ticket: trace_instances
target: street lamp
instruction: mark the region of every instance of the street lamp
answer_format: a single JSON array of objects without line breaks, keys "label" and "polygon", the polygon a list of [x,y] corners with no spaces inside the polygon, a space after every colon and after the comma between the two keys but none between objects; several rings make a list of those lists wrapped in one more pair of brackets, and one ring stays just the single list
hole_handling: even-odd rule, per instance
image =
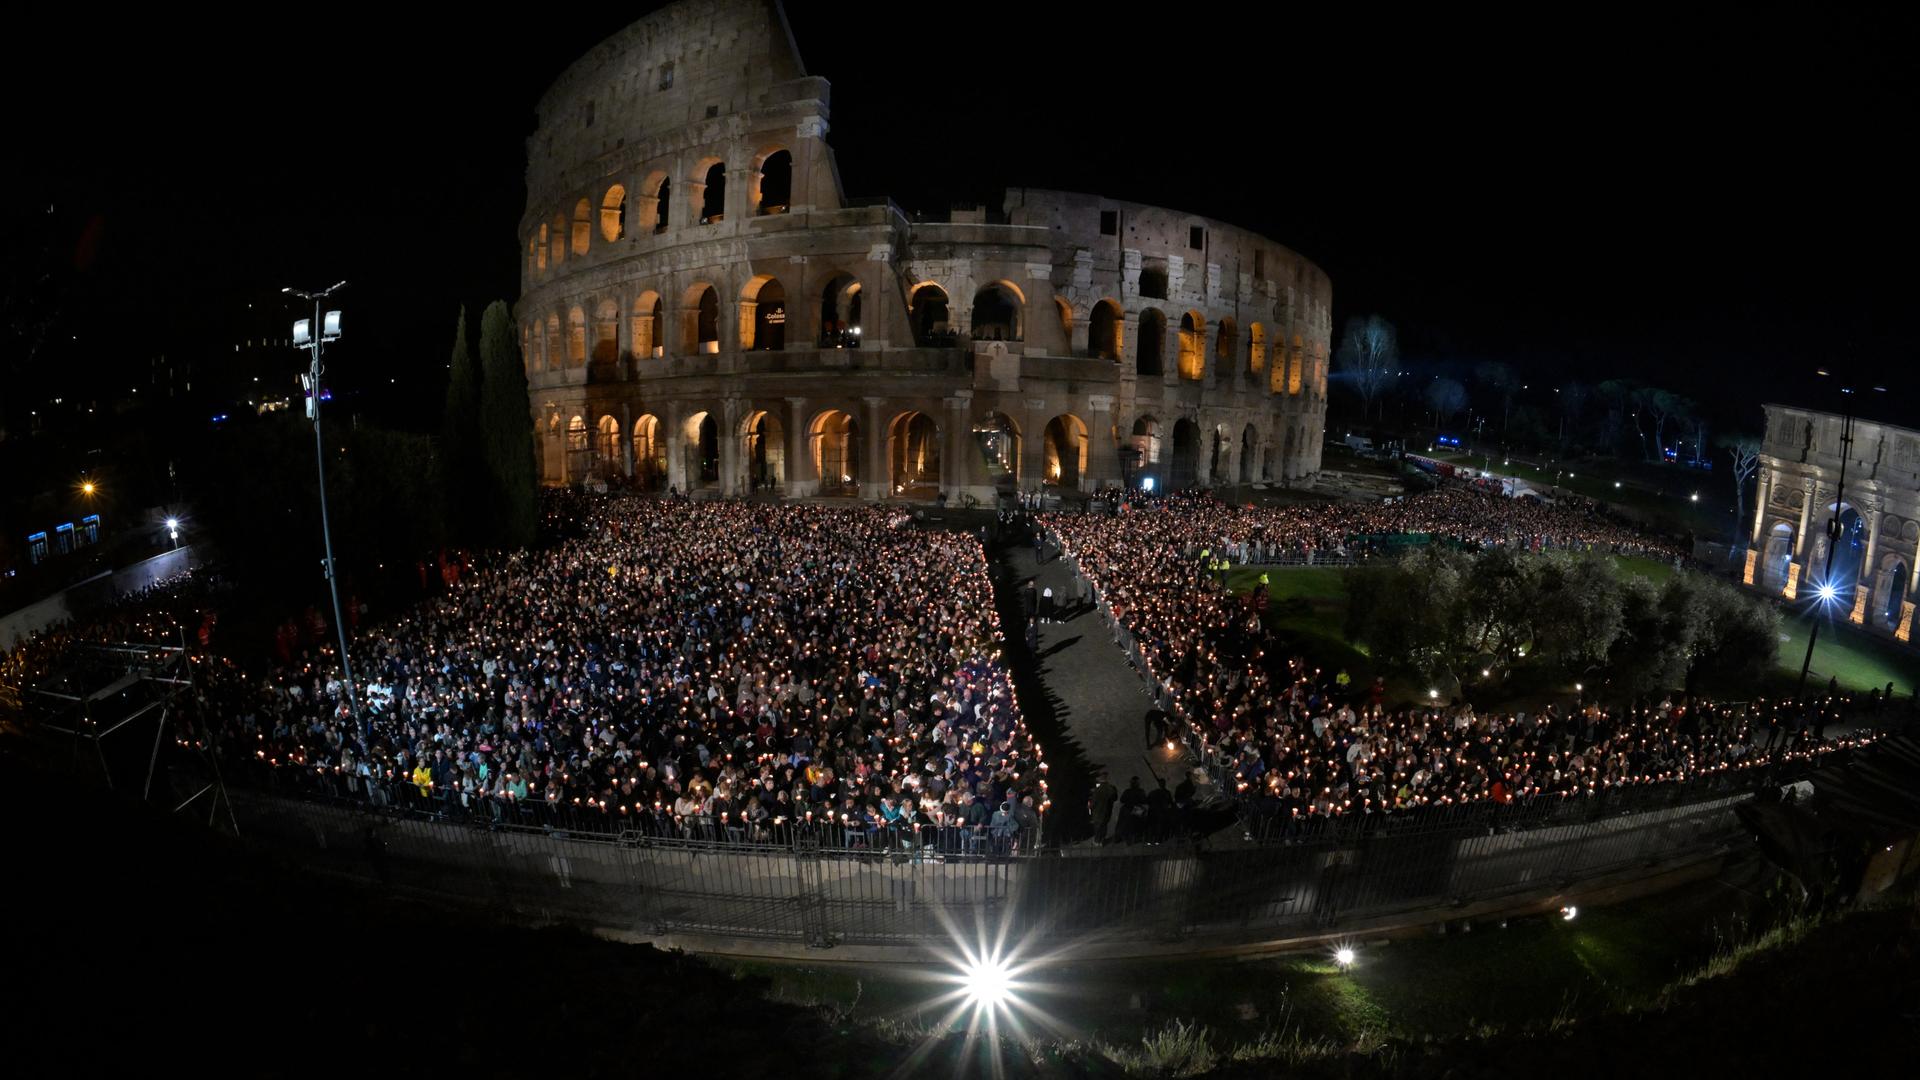
[{"label": "street lamp", "polygon": [[[1827,529],[1828,540],[1826,561],[1820,585],[1816,589],[1817,607],[1822,615],[1840,595],[1832,579],[1834,561],[1842,531],[1839,519],[1840,507],[1843,500],[1848,460],[1851,455],[1854,420],[1852,407],[1854,387],[1840,387],[1843,421],[1840,442],[1841,466]],[[1804,691],[1821,622],[1816,616],[1811,627],[1796,696],[1804,700]],[[1829,370],[1819,368],[1816,373],[1823,377],[1829,377]],[[1874,385],[1873,390],[1884,393],[1886,387]]]},{"label": "street lamp", "polygon": [[328,582],[340,647],[340,656],[349,709],[356,720],[360,717],[351,669],[347,628],[341,610],[331,542],[324,468],[325,455],[321,432],[320,404],[322,399],[323,345],[341,337],[341,311],[321,312],[321,301],[346,285],[343,281],[314,293],[284,287],[281,292],[314,302],[314,318],[297,320],[293,329],[293,345],[310,351],[309,372],[301,377],[306,393],[306,409],[314,428],[324,551],[323,572]]}]

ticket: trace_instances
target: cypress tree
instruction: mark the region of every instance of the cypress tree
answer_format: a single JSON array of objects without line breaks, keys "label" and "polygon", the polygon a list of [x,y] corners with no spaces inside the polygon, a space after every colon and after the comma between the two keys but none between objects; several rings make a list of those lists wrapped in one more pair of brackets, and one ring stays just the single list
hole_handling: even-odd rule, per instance
[{"label": "cypress tree", "polygon": [[510,311],[505,301],[494,301],[483,313],[480,348],[482,371],[480,423],[487,473],[491,482],[493,538],[506,547],[520,547],[533,543],[536,528],[534,444],[529,394],[524,365]]},{"label": "cypress tree", "polygon": [[481,510],[487,489],[480,425],[481,399],[480,375],[467,341],[465,306],[460,308],[450,367],[442,429],[441,456],[447,501],[447,534],[455,543],[479,543],[486,539]]}]

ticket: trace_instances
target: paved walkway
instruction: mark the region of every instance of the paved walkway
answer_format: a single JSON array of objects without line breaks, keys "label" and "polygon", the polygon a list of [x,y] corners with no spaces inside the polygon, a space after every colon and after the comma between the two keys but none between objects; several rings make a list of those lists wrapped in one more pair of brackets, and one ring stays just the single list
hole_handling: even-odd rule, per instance
[{"label": "paved walkway", "polygon": [[[1085,812],[1086,793],[1098,771],[1105,770],[1117,789],[1124,791],[1131,777],[1140,777],[1144,789],[1153,790],[1156,776],[1166,779],[1170,787],[1179,784],[1183,758],[1157,746],[1150,755],[1144,744],[1144,715],[1154,704],[1145,679],[1130,665],[1103,618],[1088,604],[1055,621],[1041,623],[1034,676],[1064,737],[1049,745],[1064,743],[1079,755],[1080,762],[1053,764],[1054,771],[1072,763],[1078,776],[1061,775],[1055,806],[1078,817]],[[1067,560],[1055,557],[1040,565],[1030,545],[1012,545],[1002,552],[998,568],[1017,595],[1026,579],[1036,579],[1036,593],[1052,586],[1058,606],[1072,593],[1073,569]]]}]

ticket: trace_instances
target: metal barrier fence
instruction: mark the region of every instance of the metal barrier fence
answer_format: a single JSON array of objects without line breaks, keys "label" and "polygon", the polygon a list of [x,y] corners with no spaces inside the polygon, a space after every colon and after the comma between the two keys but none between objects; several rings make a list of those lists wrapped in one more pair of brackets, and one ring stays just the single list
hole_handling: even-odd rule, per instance
[{"label": "metal barrier fence", "polygon": [[1533,828],[1509,829],[1470,814],[1396,822],[1368,817],[1281,842],[1212,849],[1192,845],[1074,848],[1033,855],[987,845],[958,852],[834,841],[833,833],[796,834],[782,844],[661,836],[637,829],[608,833],[429,817],[413,810],[310,795],[306,799],[233,788],[230,795],[242,833],[333,869],[405,888],[478,902],[526,917],[570,922],[648,936],[684,935],[810,945],[933,946],[971,939],[978,927],[1005,927],[1010,939],[1041,945],[1116,941],[1215,944],[1265,937],[1323,933],[1392,913],[1455,905],[1711,852],[1739,833],[1732,809],[1747,796],[1732,794],[1622,814],[1542,815]]}]

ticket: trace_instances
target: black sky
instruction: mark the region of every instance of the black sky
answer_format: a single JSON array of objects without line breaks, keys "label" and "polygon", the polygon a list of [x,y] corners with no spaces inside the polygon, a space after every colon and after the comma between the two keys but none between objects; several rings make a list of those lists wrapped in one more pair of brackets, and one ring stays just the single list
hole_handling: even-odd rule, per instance
[{"label": "black sky", "polygon": [[[1317,261],[1333,278],[1336,321],[1375,311],[1395,321],[1414,365],[1509,361],[1541,380],[1641,377],[1726,407],[1797,394],[1813,366],[1840,366],[1899,387],[1916,354],[1909,314],[1920,276],[1915,270],[1913,9],[1864,11],[1623,8],[1474,12],[1194,3],[1143,17],[1114,4],[980,8],[794,1],[788,10],[807,68],[834,83],[833,142],[849,195],[889,194],[908,207],[985,197],[1002,183],[1077,189],[1194,211],[1257,230]],[[335,365],[342,379],[400,378],[395,403],[430,409],[457,306],[515,294],[525,140],[539,93],[574,58],[654,5],[579,7],[516,16],[248,9],[242,17],[104,14],[72,5],[20,21],[16,41],[35,43],[28,61],[7,73],[18,152],[6,167],[9,222],[50,204],[54,253],[66,265],[73,358],[59,379],[163,350],[195,351],[229,336],[232,311],[288,285],[348,280],[353,347]]]}]

